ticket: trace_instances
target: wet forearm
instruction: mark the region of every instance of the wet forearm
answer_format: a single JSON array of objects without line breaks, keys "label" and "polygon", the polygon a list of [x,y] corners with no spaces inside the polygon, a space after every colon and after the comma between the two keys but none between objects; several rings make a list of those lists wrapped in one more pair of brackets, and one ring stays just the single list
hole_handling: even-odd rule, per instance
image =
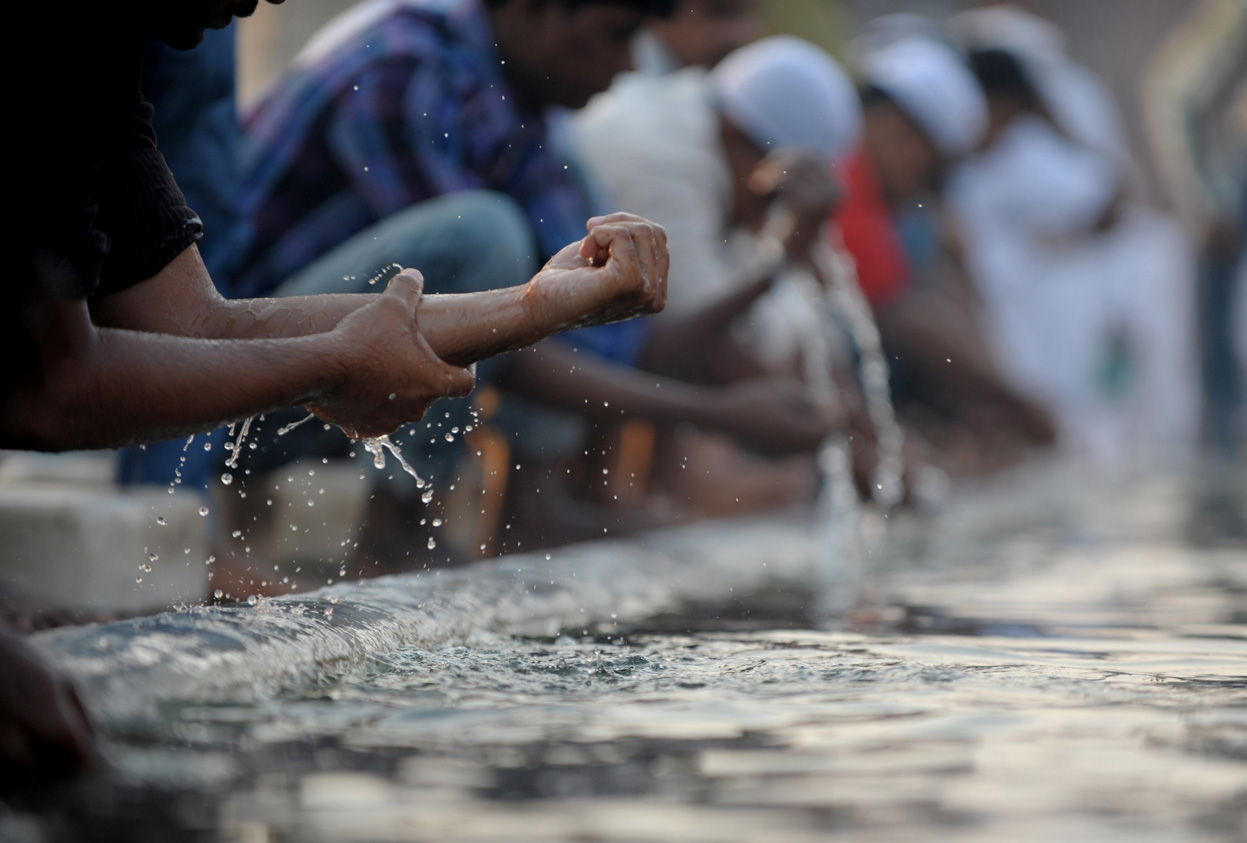
[{"label": "wet forearm", "polygon": [[683,421],[707,424],[712,417],[709,407],[711,390],[703,390],[688,384],[605,362],[556,343],[544,343],[517,356],[506,385],[528,397],[558,408],[598,417],[640,416],[662,424]]},{"label": "wet forearm", "polygon": [[265,341],[214,341],[122,330],[89,328],[68,351],[43,355],[38,373],[6,399],[0,429],[5,446],[43,450],[115,447],[204,431],[244,417],[311,400],[339,375],[335,352],[323,338]]}]

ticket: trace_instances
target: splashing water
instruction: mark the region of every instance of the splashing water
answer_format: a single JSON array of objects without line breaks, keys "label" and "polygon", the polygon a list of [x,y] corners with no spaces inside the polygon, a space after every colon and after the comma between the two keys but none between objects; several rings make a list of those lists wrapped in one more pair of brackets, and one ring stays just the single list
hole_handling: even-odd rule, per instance
[{"label": "splashing water", "polygon": [[[832,376],[829,363],[835,340],[831,333],[839,325],[844,325],[858,354],[858,373],[870,418],[877,435],[877,460],[871,485],[871,498],[884,516],[903,498],[903,434],[897,422],[890,392],[890,373],[882,347],[878,327],[860,288],[852,258],[841,248],[822,248],[814,253],[829,286],[825,287],[806,272],[789,272],[786,277],[808,308],[818,317],[814,325],[795,326],[807,392],[814,406],[833,407],[839,400],[839,389]],[[861,504],[853,481],[851,449],[844,435],[835,433],[822,444],[817,461],[823,481],[816,507],[815,574],[824,605],[819,607],[824,615],[839,615],[853,605],[864,570],[867,512]],[[771,217],[758,245],[762,259],[777,268],[784,264],[783,234],[796,225],[795,217],[782,207]]]},{"label": "splashing water", "polygon": [[890,391],[890,371],[882,346],[878,326],[861,291],[853,258],[842,248],[833,248],[828,253],[828,269],[833,285],[829,302],[844,319],[859,354],[859,375],[865,395],[868,414],[878,434],[878,457],[871,494],[885,514],[903,498],[903,471],[902,452],[904,437],[896,418]]},{"label": "splashing water", "polygon": [[361,440],[365,450],[373,456],[373,464],[378,469],[384,469],[386,464],[385,451],[389,451],[405,472],[415,480],[417,487],[423,489],[428,484],[404,458],[399,447],[386,435],[378,437]]},{"label": "splashing water", "polygon": [[[231,454],[226,462],[226,466],[231,469],[236,469],[238,466],[238,459],[244,443],[249,431],[253,418],[246,418],[242,423],[233,442],[226,445]],[[229,428],[230,434],[234,435],[236,424],[231,424]]]},{"label": "splashing water", "polygon": [[279,429],[276,434],[278,436],[283,436],[312,419],[315,418],[314,414],[310,413],[308,415],[296,421],[286,425]]}]

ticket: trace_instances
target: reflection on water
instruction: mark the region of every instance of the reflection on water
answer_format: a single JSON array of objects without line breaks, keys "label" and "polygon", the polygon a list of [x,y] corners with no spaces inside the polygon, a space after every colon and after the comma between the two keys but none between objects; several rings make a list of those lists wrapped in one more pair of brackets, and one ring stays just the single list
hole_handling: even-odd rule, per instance
[{"label": "reflection on water", "polygon": [[1112,841],[1247,840],[1247,564],[1241,486],[1192,511],[1186,484],[1158,480],[1118,490],[1036,495],[1031,485],[992,491],[934,524],[897,526],[891,552],[874,560],[862,603],[848,619],[820,629],[802,619],[808,598],[793,586],[627,624],[604,617],[573,636],[530,638],[478,630],[445,645],[391,647],[344,672],[257,702],[168,704],[157,726],[113,725],[114,779],[67,796],[26,831],[77,841],[83,827],[122,839],[193,839],[333,841],[448,840],[483,841],[805,841],[820,840]]}]

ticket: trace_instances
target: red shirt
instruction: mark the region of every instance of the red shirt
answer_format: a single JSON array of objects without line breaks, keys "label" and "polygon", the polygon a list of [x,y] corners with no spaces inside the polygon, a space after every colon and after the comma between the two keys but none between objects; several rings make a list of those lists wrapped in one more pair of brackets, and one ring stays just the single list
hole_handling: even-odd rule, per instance
[{"label": "red shirt", "polygon": [[846,194],[833,218],[845,246],[856,262],[858,279],[862,292],[877,313],[904,293],[911,272],[900,238],[864,147],[847,157],[839,169],[844,178]]}]

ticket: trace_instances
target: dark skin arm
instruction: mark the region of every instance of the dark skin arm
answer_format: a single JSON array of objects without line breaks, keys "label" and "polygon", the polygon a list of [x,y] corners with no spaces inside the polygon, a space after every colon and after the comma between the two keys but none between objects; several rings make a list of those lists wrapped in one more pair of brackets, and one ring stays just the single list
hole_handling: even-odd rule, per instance
[{"label": "dark skin arm", "polygon": [[302,404],[357,437],[378,436],[420,418],[436,398],[468,393],[473,375],[459,366],[570,327],[610,321],[661,308],[665,304],[666,248],[662,229],[636,217],[620,214],[591,220],[589,236],[565,249],[523,287],[468,296],[423,297],[420,274],[408,270],[395,277],[385,294],[229,302],[217,294],[194,249],[187,250],[156,277],[101,302],[93,321],[83,301],[53,299],[33,311],[36,362],[24,383],[6,400],[0,419],[0,436],[5,446],[48,450],[116,446],[183,435],[277,408]]},{"label": "dark skin arm", "polygon": [[[420,331],[437,357],[458,366],[527,346],[561,330],[614,321],[661,310],[665,304],[667,261],[665,233],[661,227],[627,213],[590,219],[586,238],[563,249],[526,285],[471,294],[423,296],[419,309]],[[104,325],[208,339],[277,339],[307,336],[332,330],[345,318],[377,297],[373,293],[231,300],[222,297],[211,282],[195,250],[191,248],[155,278],[103,300],[96,318]],[[402,274],[419,275],[414,269]]]},{"label": "dark skin arm", "polygon": [[472,374],[439,361],[420,336],[415,320],[421,291],[417,277],[399,276],[384,293],[342,321],[334,330],[305,337],[249,340],[213,340],[95,325],[82,300],[54,300],[37,307],[37,369],[5,402],[1,419],[6,446],[47,450],[117,446],[199,432],[239,418],[287,406],[309,404],[329,420],[350,425],[359,436],[379,435],[412,418],[419,418],[436,398],[449,394],[466,394],[472,386]]},{"label": "dark skin arm", "polygon": [[841,422],[839,410],[814,408],[807,400],[805,388],[795,381],[767,378],[742,381],[726,387],[703,387],[614,365],[551,343],[546,343],[518,355],[505,385],[550,405],[601,419],[619,419],[623,416],[640,416],[663,426],[686,422],[727,433],[745,446],[762,453],[781,454],[813,451]]}]

